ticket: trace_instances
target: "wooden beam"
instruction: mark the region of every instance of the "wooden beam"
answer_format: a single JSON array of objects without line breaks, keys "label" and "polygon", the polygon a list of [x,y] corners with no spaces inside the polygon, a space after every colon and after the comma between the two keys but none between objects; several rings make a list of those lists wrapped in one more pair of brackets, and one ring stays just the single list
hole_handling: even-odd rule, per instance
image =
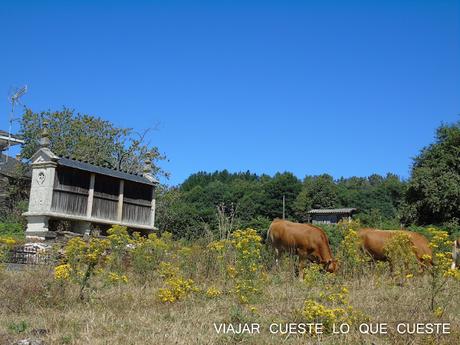
[{"label": "wooden beam", "polygon": [[122,219],[123,206],[124,190],[124,180],[120,180],[119,189],[118,207],[117,212],[117,221],[121,221]]},{"label": "wooden beam", "polygon": [[151,207],[151,211],[150,224],[152,227],[153,229],[155,226],[155,212],[156,206],[155,191],[155,187],[152,187],[152,194]]},{"label": "wooden beam", "polygon": [[88,196],[87,209],[87,217],[91,217],[92,213],[93,202],[94,194],[95,178],[95,174],[93,173],[91,173],[90,178],[90,183]]}]

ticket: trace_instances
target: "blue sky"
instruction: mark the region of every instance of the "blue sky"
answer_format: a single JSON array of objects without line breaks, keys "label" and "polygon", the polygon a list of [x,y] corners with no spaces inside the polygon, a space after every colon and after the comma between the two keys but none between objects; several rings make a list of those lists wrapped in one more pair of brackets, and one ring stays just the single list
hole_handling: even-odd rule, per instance
[{"label": "blue sky", "polygon": [[164,1],[39,2],[1,1],[0,6],[0,129],[8,128],[8,93],[11,86],[29,85],[29,91],[22,101],[35,111],[68,107],[105,118],[120,126],[132,127],[138,130],[159,125],[149,138],[171,160],[162,166],[172,174],[169,184],[178,184],[192,173],[199,171],[230,170],[273,174],[278,171],[291,171],[301,178],[308,174],[328,173],[337,178],[392,172],[408,178],[411,160],[421,148],[433,141],[435,128],[443,122],[460,120],[460,1],[249,1]]}]

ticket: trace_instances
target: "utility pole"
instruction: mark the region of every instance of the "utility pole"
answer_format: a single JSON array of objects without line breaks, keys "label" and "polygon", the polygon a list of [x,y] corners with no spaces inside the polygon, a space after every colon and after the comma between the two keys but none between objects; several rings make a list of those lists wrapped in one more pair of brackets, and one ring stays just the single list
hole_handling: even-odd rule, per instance
[{"label": "utility pole", "polygon": [[283,213],[282,218],[284,221],[285,217],[285,196],[283,193]]}]

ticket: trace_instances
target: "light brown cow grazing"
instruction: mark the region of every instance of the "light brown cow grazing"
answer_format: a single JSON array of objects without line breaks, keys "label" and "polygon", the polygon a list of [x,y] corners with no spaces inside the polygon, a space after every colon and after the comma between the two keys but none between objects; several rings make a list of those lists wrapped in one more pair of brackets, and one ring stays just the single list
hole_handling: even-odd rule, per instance
[{"label": "light brown cow grazing", "polygon": [[382,230],[367,228],[359,230],[358,234],[362,241],[363,250],[370,254],[374,260],[387,261],[388,259],[385,253],[385,247],[390,239],[398,233],[404,233],[408,235],[411,242],[413,251],[416,256],[418,261],[423,265],[427,264],[431,264],[431,260],[423,259],[424,254],[432,257],[432,251],[429,245],[429,242],[426,237],[421,234],[415,232],[403,230]]},{"label": "light brown cow grazing", "polygon": [[454,269],[457,267],[460,267],[460,237],[455,241],[454,241],[452,253],[452,264],[451,268]]},{"label": "light brown cow grazing", "polygon": [[271,224],[266,237],[271,239],[272,245],[275,249],[277,263],[282,253],[286,251],[299,256],[299,277],[303,280],[303,271],[307,258],[311,261],[323,264],[325,268],[328,272],[335,272],[337,268],[337,264],[331,253],[328,238],[324,231],[320,228],[309,224],[301,224],[279,219],[275,219]]}]

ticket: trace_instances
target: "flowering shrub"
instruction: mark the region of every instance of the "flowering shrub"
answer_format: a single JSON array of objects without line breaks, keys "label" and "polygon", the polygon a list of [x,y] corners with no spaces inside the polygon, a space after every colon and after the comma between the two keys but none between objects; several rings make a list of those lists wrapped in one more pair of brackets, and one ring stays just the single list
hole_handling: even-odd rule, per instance
[{"label": "flowering shrub", "polygon": [[91,278],[100,272],[100,268],[106,263],[107,259],[106,251],[110,246],[110,241],[105,239],[92,239],[88,242],[83,241],[81,238],[77,237],[70,240],[69,241],[64,248],[66,260],[66,264],[58,265],[55,269],[55,279],[61,281],[70,281],[79,285],[80,287],[80,299],[84,298],[83,291],[89,286]]},{"label": "flowering shrub", "polygon": [[71,266],[68,264],[63,264],[56,266],[54,269],[54,276],[56,280],[61,281],[65,281],[70,279],[71,273]]},{"label": "flowering shrub", "polygon": [[107,260],[110,265],[110,271],[122,272],[125,268],[124,263],[127,258],[129,248],[134,245],[134,241],[131,238],[128,233],[127,228],[119,225],[115,225],[107,231],[108,235],[107,239],[109,240],[110,253]]},{"label": "flowering shrub", "polygon": [[165,279],[166,288],[159,288],[157,296],[161,302],[166,303],[173,303],[177,301],[181,300],[188,296],[190,293],[200,291],[195,285],[193,279],[185,279],[179,275],[179,271],[167,264],[163,265],[164,270],[162,275]]},{"label": "flowering shrub", "polygon": [[415,255],[412,242],[408,234],[403,232],[398,232],[390,238],[384,248],[384,252],[388,259],[394,276],[401,279],[401,285],[405,279],[409,279],[413,277],[413,272],[416,272],[418,268],[418,261]]},{"label": "flowering shrub", "polygon": [[[158,290],[157,297],[163,303],[173,303],[183,299],[192,293],[199,291],[192,279],[186,279],[181,275],[183,274],[180,267],[188,258],[192,251],[191,247],[182,246],[182,247],[177,244],[176,252],[174,254],[170,253],[170,259],[175,262],[162,261],[159,263],[157,272],[164,281],[165,287]],[[149,236],[150,248],[158,252],[161,251],[163,256],[170,251],[171,251],[173,246],[172,237],[169,233],[163,233],[161,240],[155,236]]]},{"label": "flowering shrub", "polygon": [[114,273],[115,272],[109,272],[107,278],[109,282],[114,283],[127,283],[128,281],[128,279],[126,275]]},{"label": "flowering shrub", "polygon": [[224,253],[226,249],[231,242],[227,240],[217,240],[219,241],[214,241],[209,243],[207,246],[208,249],[212,252],[217,254],[217,258],[219,259],[223,259],[224,257]]},{"label": "flowering shrub", "polygon": [[261,264],[261,238],[254,229],[247,229],[245,230],[237,230],[231,234],[231,240],[236,252],[235,266],[229,266],[227,269],[235,281],[234,293],[238,296],[239,303],[248,304],[254,296],[260,293],[260,282],[261,274],[260,270]]},{"label": "flowering shrub", "polygon": [[427,229],[431,236],[430,247],[433,252],[433,257],[431,258],[435,267],[436,267],[440,274],[444,276],[450,275],[449,271],[451,266],[452,260],[451,252],[452,248],[452,241],[450,240],[447,232],[442,230],[431,227]]},{"label": "flowering shrub", "polygon": [[0,244],[11,248],[13,246],[17,243],[16,240],[11,237],[0,237]]},{"label": "flowering shrub", "polygon": [[349,303],[349,292],[347,288],[343,286],[331,286],[325,285],[325,292],[321,292],[316,299],[312,298],[305,300],[301,313],[303,317],[307,322],[322,323],[327,332],[331,332],[333,323],[340,323],[357,324],[367,319],[367,317],[359,311],[356,311]]},{"label": "flowering shrub", "polygon": [[209,287],[206,291],[205,295],[210,298],[214,298],[219,296],[223,293],[220,290],[214,287]]},{"label": "flowering shrub", "polygon": [[165,258],[171,247],[169,234],[164,232],[163,237],[159,238],[155,233],[149,234],[147,238],[143,237],[138,233],[134,233],[133,238],[133,248],[131,251],[131,261],[134,272],[138,274],[141,277],[147,278],[156,270],[161,261]]},{"label": "flowering shrub", "polygon": [[80,298],[83,299],[85,289],[89,287],[91,280],[94,276],[102,276],[105,283],[125,283],[128,281],[125,262],[128,256],[129,246],[134,244],[135,240],[131,239],[127,231],[126,227],[116,225],[109,229],[107,239],[91,238],[88,242],[78,237],[69,240],[64,249],[65,257],[65,263],[59,265],[55,267],[54,275],[56,280],[61,282],[68,281],[80,285]]},{"label": "flowering shrub", "polygon": [[432,265],[428,268],[430,275],[430,309],[437,316],[443,314],[443,307],[440,305],[446,305],[451,299],[452,292],[447,285],[450,279],[460,282],[460,272],[456,270],[451,269],[452,256],[451,252],[452,248],[452,241],[450,240],[447,232],[430,226],[427,230],[431,236],[430,247],[433,253],[433,257],[423,257],[427,261],[432,260]]},{"label": "flowering shrub", "polygon": [[[13,247],[17,242],[16,241],[16,240],[10,237],[4,237],[0,236],[0,263],[6,260],[8,253]],[[0,267],[1,269],[1,265]]]},{"label": "flowering shrub", "polygon": [[165,285],[166,283],[167,288],[160,288],[158,292],[158,297],[162,303],[173,303],[182,299],[183,299],[191,293],[199,291],[199,290],[195,285],[193,279],[184,279],[181,277],[174,277],[166,280]]},{"label": "flowering shrub", "polygon": [[[311,296],[304,301],[303,307],[300,313],[306,322],[322,323],[326,332],[331,332],[333,324],[340,323],[357,324],[367,319],[365,315],[351,306],[349,300],[349,291],[347,287],[339,284],[341,278],[334,274],[323,272],[321,265],[315,264],[311,264],[304,271],[304,277],[303,282],[310,288]],[[338,249],[338,257],[341,264],[341,269],[344,274],[361,274],[366,263],[370,258],[361,251],[361,241],[355,228],[359,227],[359,223],[353,222],[345,222],[339,224],[338,229],[342,232],[343,238]],[[316,287],[320,287],[319,294],[317,291]]]},{"label": "flowering shrub", "polygon": [[356,230],[353,230],[360,225],[357,223],[340,223],[339,228],[343,233],[343,239],[340,244],[338,250],[338,261],[340,262],[340,266],[344,274],[349,274],[354,275],[363,273],[364,264],[370,260],[369,256],[365,255],[361,248],[361,240]]},{"label": "flowering shrub", "polygon": [[319,283],[324,284],[330,284],[335,282],[337,275],[329,272],[325,272],[323,266],[320,264],[315,263],[311,263],[308,267],[304,269],[303,282],[309,287],[313,287]]},{"label": "flowering shrub", "polygon": [[215,276],[217,272],[217,278],[221,278],[226,282],[230,276],[228,274],[230,273],[228,269],[229,265],[228,262],[234,262],[235,259],[234,254],[234,250],[232,241],[226,239],[222,240],[214,241],[208,244],[206,248],[207,252],[206,254],[209,260],[208,263],[208,270]]},{"label": "flowering shrub", "polygon": [[158,272],[161,278],[170,278],[175,277],[179,275],[179,268],[172,265],[174,264],[167,262],[160,262]]},{"label": "flowering shrub", "polygon": [[346,316],[347,311],[343,308],[336,308],[328,307],[311,299],[307,299],[304,303],[302,314],[305,319],[309,322],[322,323],[327,331],[331,331],[333,323],[345,322]]}]

